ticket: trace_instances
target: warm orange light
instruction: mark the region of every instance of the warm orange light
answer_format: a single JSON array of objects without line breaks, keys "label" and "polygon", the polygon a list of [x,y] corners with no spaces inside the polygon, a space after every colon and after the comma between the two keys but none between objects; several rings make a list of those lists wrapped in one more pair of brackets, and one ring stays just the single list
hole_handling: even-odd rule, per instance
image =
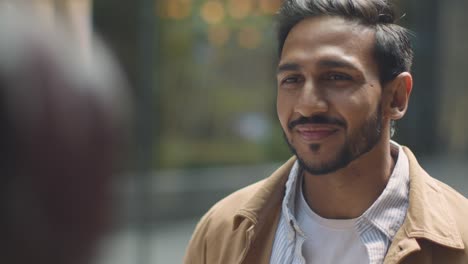
[{"label": "warm orange light", "polygon": [[217,24],[221,22],[224,18],[225,14],[225,10],[223,5],[222,3],[218,1],[217,1],[212,0],[205,2],[201,9],[201,16],[206,23],[211,24]]},{"label": "warm orange light", "polygon": [[253,4],[252,0],[229,0],[229,13],[231,17],[238,19],[242,19],[248,16],[251,12],[253,8]]},{"label": "warm orange light", "polygon": [[168,2],[168,15],[170,18],[177,19],[181,19],[185,18],[189,16],[191,12],[192,4],[191,0],[171,0],[169,1]]},{"label": "warm orange light", "polygon": [[229,40],[230,36],[230,31],[227,27],[219,26],[213,26],[215,27],[210,27],[208,30],[208,38],[210,43],[214,46],[221,47]]},{"label": "warm orange light", "polygon": [[238,34],[238,42],[241,47],[248,49],[253,49],[257,48],[260,44],[261,40],[261,33],[256,28],[250,27],[244,27]]},{"label": "warm orange light", "polygon": [[268,14],[275,14],[281,6],[282,0],[259,0],[259,5],[262,12]]}]

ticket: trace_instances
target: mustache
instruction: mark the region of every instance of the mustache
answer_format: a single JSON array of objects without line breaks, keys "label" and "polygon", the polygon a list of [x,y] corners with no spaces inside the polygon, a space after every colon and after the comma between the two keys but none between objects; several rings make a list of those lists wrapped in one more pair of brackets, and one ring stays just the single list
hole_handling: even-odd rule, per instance
[{"label": "mustache", "polygon": [[347,126],[345,122],[339,119],[323,115],[314,115],[316,116],[306,117],[302,116],[299,118],[290,122],[288,125],[288,129],[293,129],[295,126],[305,124],[325,124],[342,126],[342,127],[346,128]]}]

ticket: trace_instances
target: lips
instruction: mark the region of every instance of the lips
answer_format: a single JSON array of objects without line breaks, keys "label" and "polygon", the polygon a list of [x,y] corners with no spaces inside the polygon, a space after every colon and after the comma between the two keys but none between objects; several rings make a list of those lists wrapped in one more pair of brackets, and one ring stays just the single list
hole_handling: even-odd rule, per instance
[{"label": "lips", "polygon": [[320,141],[325,139],[336,133],[338,129],[334,127],[323,126],[309,125],[300,125],[295,128],[300,135],[305,141]]}]

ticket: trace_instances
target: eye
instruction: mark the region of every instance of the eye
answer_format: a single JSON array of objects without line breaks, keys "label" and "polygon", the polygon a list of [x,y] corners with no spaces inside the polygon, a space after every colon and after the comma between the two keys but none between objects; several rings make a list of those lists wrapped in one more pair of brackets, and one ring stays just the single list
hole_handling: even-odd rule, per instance
[{"label": "eye", "polygon": [[329,81],[349,81],[353,80],[352,76],[348,75],[350,74],[341,73],[337,73],[333,72],[335,73],[329,73],[324,76],[323,79]]},{"label": "eye", "polygon": [[289,76],[281,80],[281,84],[294,84],[298,83],[302,81],[302,77],[298,76]]},{"label": "eye", "polygon": [[285,79],[284,78],[283,83],[297,83],[298,81],[298,77],[290,77]]}]

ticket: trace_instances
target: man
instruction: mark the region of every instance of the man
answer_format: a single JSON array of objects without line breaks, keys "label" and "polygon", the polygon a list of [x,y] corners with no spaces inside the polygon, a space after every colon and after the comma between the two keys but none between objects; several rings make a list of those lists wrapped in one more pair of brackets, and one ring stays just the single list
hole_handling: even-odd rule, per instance
[{"label": "man", "polygon": [[266,179],[236,192],[215,205],[202,219],[195,230],[185,258],[185,263],[417,263],[468,263],[468,226],[468,202],[465,198],[446,185],[430,177],[418,164],[410,150],[390,140],[393,122],[403,117],[407,109],[413,81],[410,71],[413,56],[407,31],[394,23],[395,17],[389,3],[383,0],[286,0],[279,12],[279,35],[280,57],[277,74],[277,112],[286,140],[295,156]]}]

